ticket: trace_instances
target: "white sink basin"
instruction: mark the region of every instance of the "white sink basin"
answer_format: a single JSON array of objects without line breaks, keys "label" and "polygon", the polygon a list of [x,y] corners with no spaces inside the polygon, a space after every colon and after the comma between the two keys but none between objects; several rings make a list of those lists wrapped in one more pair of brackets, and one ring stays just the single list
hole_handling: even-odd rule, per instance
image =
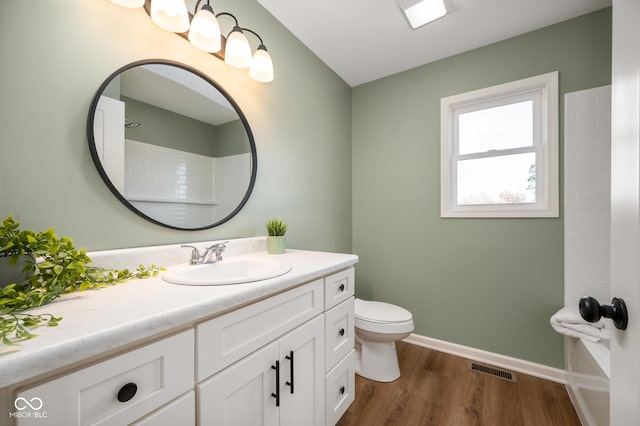
[{"label": "white sink basin", "polygon": [[254,257],[232,257],[211,263],[194,265],[183,265],[170,268],[161,275],[163,280],[173,284],[190,285],[199,285],[208,286],[244,283],[270,279],[285,274],[291,270],[291,266],[287,263],[279,260]]}]

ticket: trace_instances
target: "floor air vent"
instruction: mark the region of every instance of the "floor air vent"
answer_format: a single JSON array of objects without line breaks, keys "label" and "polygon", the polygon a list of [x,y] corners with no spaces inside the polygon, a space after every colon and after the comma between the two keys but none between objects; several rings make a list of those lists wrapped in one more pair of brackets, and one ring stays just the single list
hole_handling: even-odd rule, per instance
[{"label": "floor air vent", "polygon": [[509,371],[500,369],[493,367],[476,363],[471,361],[469,369],[476,372],[488,375],[495,377],[512,382],[517,382],[515,374]]}]

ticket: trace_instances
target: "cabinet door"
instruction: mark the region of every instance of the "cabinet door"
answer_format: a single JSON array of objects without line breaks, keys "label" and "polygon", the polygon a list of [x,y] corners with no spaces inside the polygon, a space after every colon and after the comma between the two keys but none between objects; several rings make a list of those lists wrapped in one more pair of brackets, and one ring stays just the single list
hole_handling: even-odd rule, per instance
[{"label": "cabinet door", "polygon": [[279,342],[280,350],[280,390],[281,394],[280,407],[280,426],[317,426],[325,424],[325,414],[324,401],[325,397],[324,360],[324,319],[321,315],[294,330],[281,338]]},{"label": "cabinet door", "polygon": [[276,393],[276,374],[275,363],[278,358],[278,342],[273,342],[242,360],[224,370],[197,386],[198,392],[198,424],[202,426],[214,425],[219,426],[275,426],[279,424],[279,412],[276,406],[276,399],[271,395]]}]

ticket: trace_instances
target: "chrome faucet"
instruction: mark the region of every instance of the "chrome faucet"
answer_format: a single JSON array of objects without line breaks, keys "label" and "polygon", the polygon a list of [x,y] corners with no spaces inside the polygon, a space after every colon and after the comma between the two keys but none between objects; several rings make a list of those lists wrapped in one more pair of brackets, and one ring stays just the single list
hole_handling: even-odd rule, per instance
[{"label": "chrome faucet", "polygon": [[195,246],[189,245],[181,245],[182,248],[192,248],[191,256],[189,262],[190,265],[209,263],[208,258],[212,253],[215,253],[215,261],[222,261],[222,253],[225,250],[227,241],[223,242],[214,244],[211,246],[206,248],[204,253],[201,256],[199,250]]}]

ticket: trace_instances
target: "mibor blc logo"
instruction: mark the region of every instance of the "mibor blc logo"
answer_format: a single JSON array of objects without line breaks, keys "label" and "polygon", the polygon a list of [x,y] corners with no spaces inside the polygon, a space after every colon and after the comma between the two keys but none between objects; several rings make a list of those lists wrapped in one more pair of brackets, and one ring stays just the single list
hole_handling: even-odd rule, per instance
[{"label": "mibor blc logo", "polygon": [[33,419],[43,418],[43,419],[47,417],[47,412],[42,410],[44,405],[42,399],[38,397],[34,397],[30,399],[22,397],[17,397],[14,402],[14,406],[17,411],[9,412],[9,417],[14,418],[35,418]]}]

